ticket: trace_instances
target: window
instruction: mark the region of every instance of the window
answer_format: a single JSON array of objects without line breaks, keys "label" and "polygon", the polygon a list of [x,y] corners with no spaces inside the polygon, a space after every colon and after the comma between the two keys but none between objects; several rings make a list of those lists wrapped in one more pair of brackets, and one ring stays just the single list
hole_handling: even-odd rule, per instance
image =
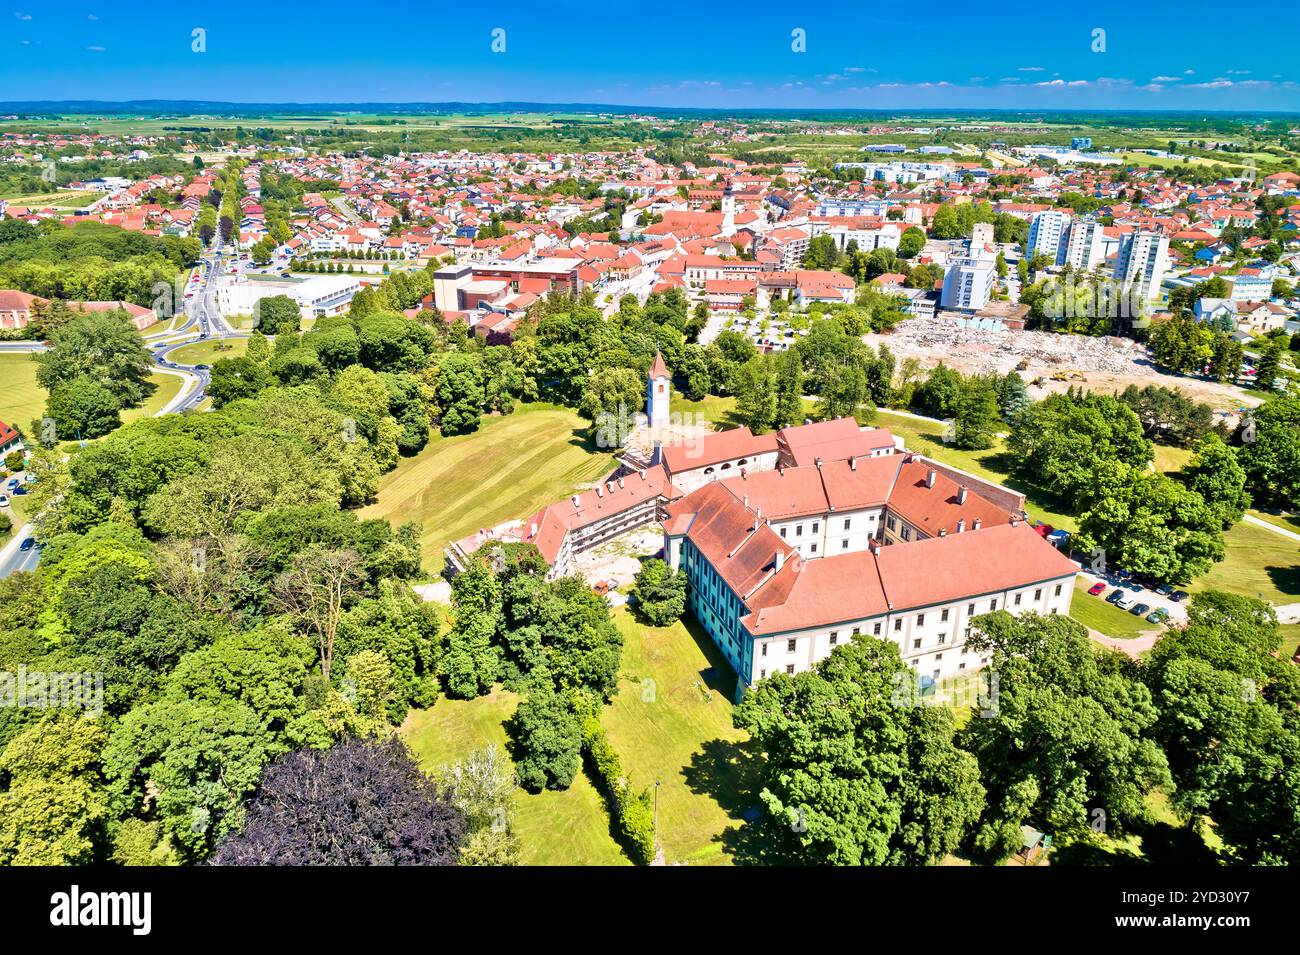
[{"label": "window", "polygon": [[941,611],[941,622],[947,622],[949,618],[949,609],[946,608]]},{"label": "window", "polygon": [[997,598],[990,600],[990,611],[997,611]]},{"label": "window", "polygon": [[1058,584],[1054,588],[1054,596],[1060,597],[1062,590],[1062,585]]},{"label": "window", "polygon": [[1020,593],[1016,593],[1014,597],[1014,605],[1018,606],[1021,605],[1021,600],[1022,596]]},{"label": "window", "polygon": [[891,516],[886,519],[887,526],[889,530],[895,530],[896,526],[895,519]]},{"label": "window", "polygon": [[942,645],[946,644],[946,633],[942,633],[938,635],[938,644]]},{"label": "window", "polygon": [[918,638],[913,640],[913,644],[912,649],[915,650],[919,650],[921,647],[921,640]]},{"label": "window", "polygon": [[860,627],[854,627],[852,631],[852,636],[856,636],[860,635]]},{"label": "window", "polygon": [[1041,600],[1042,592],[1041,588],[1037,588],[1034,593],[1034,598],[1033,598],[1035,602]]},{"label": "window", "polygon": [[919,628],[924,625],[925,617],[924,613],[917,614],[916,624]]},{"label": "window", "polygon": [[902,627],[902,621],[900,617],[894,621],[894,631],[897,632],[901,631]]},{"label": "window", "polygon": [[813,542],[810,546],[810,553],[817,553],[817,543]]},{"label": "window", "polygon": [[845,518],[843,525],[843,530],[849,530],[851,525],[851,519]]},{"label": "window", "polygon": [[819,522],[813,522],[811,529],[811,532],[814,534],[818,533],[819,529]]},{"label": "window", "polygon": [[793,675],[795,671],[795,666],[792,664],[788,664],[786,667],[786,673],[789,675]]},{"label": "window", "polygon": [[961,671],[965,669],[966,664],[964,662],[960,662],[958,667],[959,671]]},{"label": "window", "polygon": [[796,536],[802,536],[803,532],[803,525],[801,524],[796,526]]},{"label": "window", "polygon": [[787,527],[781,527],[779,531],[781,539],[785,539],[787,535]]},{"label": "window", "polygon": [[765,642],[761,644],[761,656],[766,657],[768,652],[768,644]]},{"label": "window", "polygon": [[838,640],[838,636],[837,632],[833,631],[829,635],[829,643],[831,646],[835,646]]},{"label": "window", "polygon": [[766,675],[766,669],[761,669],[760,672],[760,680],[765,679]]},{"label": "window", "polygon": [[967,612],[968,616],[973,616],[975,613],[975,604],[971,602],[968,606]]},{"label": "window", "polygon": [[902,539],[906,541],[910,541],[911,537],[911,532],[910,528],[904,526],[901,531],[901,535]]},{"label": "window", "polygon": [[849,547],[849,539],[842,539],[842,549],[847,550]]},{"label": "window", "polygon": [[942,660],[944,654],[940,653],[936,653],[934,657],[935,662]]},{"label": "window", "polygon": [[873,629],[873,635],[880,636],[882,631],[882,624],[879,622],[875,622]]},{"label": "window", "polygon": [[796,639],[789,639],[787,642],[787,652],[792,653],[796,651],[797,643]]},{"label": "window", "polygon": [[968,649],[964,644],[961,649],[961,653],[963,656],[967,654],[968,650]]}]

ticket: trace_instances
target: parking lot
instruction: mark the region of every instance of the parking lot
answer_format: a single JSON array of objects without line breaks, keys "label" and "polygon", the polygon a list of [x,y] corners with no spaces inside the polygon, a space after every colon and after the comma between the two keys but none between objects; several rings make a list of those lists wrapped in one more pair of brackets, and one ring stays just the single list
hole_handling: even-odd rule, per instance
[{"label": "parking lot", "polygon": [[1148,613],[1162,607],[1169,615],[1168,625],[1180,625],[1186,622],[1188,600],[1175,601],[1168,595],[1158,593],[1154,590],[1122,577],[1114,570],[1101,574],[1093,573],[1085,561],[1081,566],[1081,578],[1089,588],[1097,583],[1104,583],[1107,589],[1097,596],[1085,594],[1078,595],[1075,599],[1105,600],[1118,588],[1123,588],[1130,605],[1139,603],[1149,605]]}]

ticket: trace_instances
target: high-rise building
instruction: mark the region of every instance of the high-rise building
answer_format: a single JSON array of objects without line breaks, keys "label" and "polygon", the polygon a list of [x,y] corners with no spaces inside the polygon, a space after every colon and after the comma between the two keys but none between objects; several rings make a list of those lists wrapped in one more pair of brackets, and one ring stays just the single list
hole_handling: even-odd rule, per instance
[{"label": "high-rise building", "polygon": [[1169,241],[1166,235],[1147,231],[1135,231],[1122,239],[1113,274],[1124,288],[1138,287],[1141,297],[1149,301],[1158,297],[1163,279],[1168,267],[1168,253]]},{"label": "high-rise building", "polygon": [[1078,220],[1070,225],[1063,263],[1077,270],[1091,271],[1104,261],[1104,228],[1099,222]]},{"label": "high-rise building", "polygon": [[968,256],[949,259],[941,296],[941,307],[952,309],[978,311],[987,304],[995,279],[995,259],[985,256]]},{"label": "high-rise building", "polygon": [[1031,259],[1039,255],[1045,256],[1051,265],[1057,264],[1062,255],[1065,236],[1069,228],[1070,219],[1061,211],[1048,211],[1036,214],[1032,219],[1025,253]]}]

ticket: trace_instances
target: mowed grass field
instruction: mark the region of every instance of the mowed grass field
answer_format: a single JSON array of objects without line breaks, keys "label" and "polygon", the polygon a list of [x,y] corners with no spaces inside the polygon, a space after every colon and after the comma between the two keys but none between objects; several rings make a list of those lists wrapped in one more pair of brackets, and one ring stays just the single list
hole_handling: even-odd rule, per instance
[{"label": "mowed grass field", "polygon": [[732,719],[735,676],[692,617],[660,629],[644,625],[626,608],[617,609],[614,617],[625,637],[619,693],[605,709],[601,720],[635,788],[653,787],[659,781],[659,832],[667,863],[730,864],[728,845],[747,808],[759,805],[752,764],[742,749],[748,734],[735,728]]},{"label": "mowed grass field", "polygon": [[549,405],[522,405],[513,415],[485,417],[476,433],[451,437],[434,436],[418,455],[401,461],[395,470],[382,477],[377,502],[359,512],[363,518],[383,517],[395,526],[414,520],[423,526],[421,538],[425,567],[436,574],[443,565],[442,548],[449,542],[510,519],[520,519],[594,481],[613,469],[613,456],[589,447],[584,420],[570,410]]},{"label": "mowed grass field", "polygon": [[248,345],[247,339],[217,339],[197,342],[180,347],[169,353],[169,359],[180,364],[211,364],[220,359],[241,357],[246,353]]},{"label": "mowed grass field", "polygon": [[26,353],[6,353],[0,353],[0,420],[22,431],[28,431],[32,420],[42,417],[46,396],[45,391],[37,384],[36,377],[37,366]]},{"label": "mowed grass field", "polygon": [[[42,418],[47,394],[36,382],[37,366],[26,353],[0,353],[0,420],[26,433],[30,430],[32,420]],[[154,372],[148,379],[157,386],[155,391],[139,408],[125,409],[121,415],[123,424],[156,414],[178,393],[185,382],[176,375]]]},{"label": "mowed grass field", "polygon": [[[522,861],[530,865],[623,865],[630,864],[611,833],[609,819],[601,796],[584,771],[579,773],[568,790],[533,793],[516,790],[516,830],[520,836]],[[493,743],[508,751],[505,723],[513,715],[519,697],[499,687],[489,695],[472,700],[440,700],[430,709],[410,712],[399,731],[426,772],[433,772]]]},{"label": "mowed grass field", "polygon": [[[625,636],[619,691],[602,713],[602,721],[634,788],[652,788],[659,781],[659,828],[668,863],[728,864],[727,833],[740,825],[752,762],[745,759],[740,745],[746,736],[732,726],[734,678],[703,634],[681,622],[662,628],[647,627],[622,607],[615,611],[615,621]],[[540,865],[628,865],[627,857],[613,835],[605,802],[584,769],[567,791],[516,792],[516,823],[525,863]],[[498,687],[491,694],[469,701],[440,699],[431,709],[411,711],[399,731],[426,770],[432,772],[492,743],[509,751],[506,724],[517,706],[518,696]]]}]

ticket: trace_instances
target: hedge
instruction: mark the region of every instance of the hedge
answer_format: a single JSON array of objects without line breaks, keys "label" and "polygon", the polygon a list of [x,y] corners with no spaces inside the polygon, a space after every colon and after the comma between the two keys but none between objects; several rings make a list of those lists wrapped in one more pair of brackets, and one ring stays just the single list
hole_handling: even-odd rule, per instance
[{"label": "hedge", "polygon": [[608,802],[611,814],[617,821],[619,829],[634,861],[643,864],[650,864],[656,853],[652,798],[648,789],[633,791],[623,773],[620,758],[608,740],[606,733],[597,716],[588,714],[583,720],[583,750]]}]

